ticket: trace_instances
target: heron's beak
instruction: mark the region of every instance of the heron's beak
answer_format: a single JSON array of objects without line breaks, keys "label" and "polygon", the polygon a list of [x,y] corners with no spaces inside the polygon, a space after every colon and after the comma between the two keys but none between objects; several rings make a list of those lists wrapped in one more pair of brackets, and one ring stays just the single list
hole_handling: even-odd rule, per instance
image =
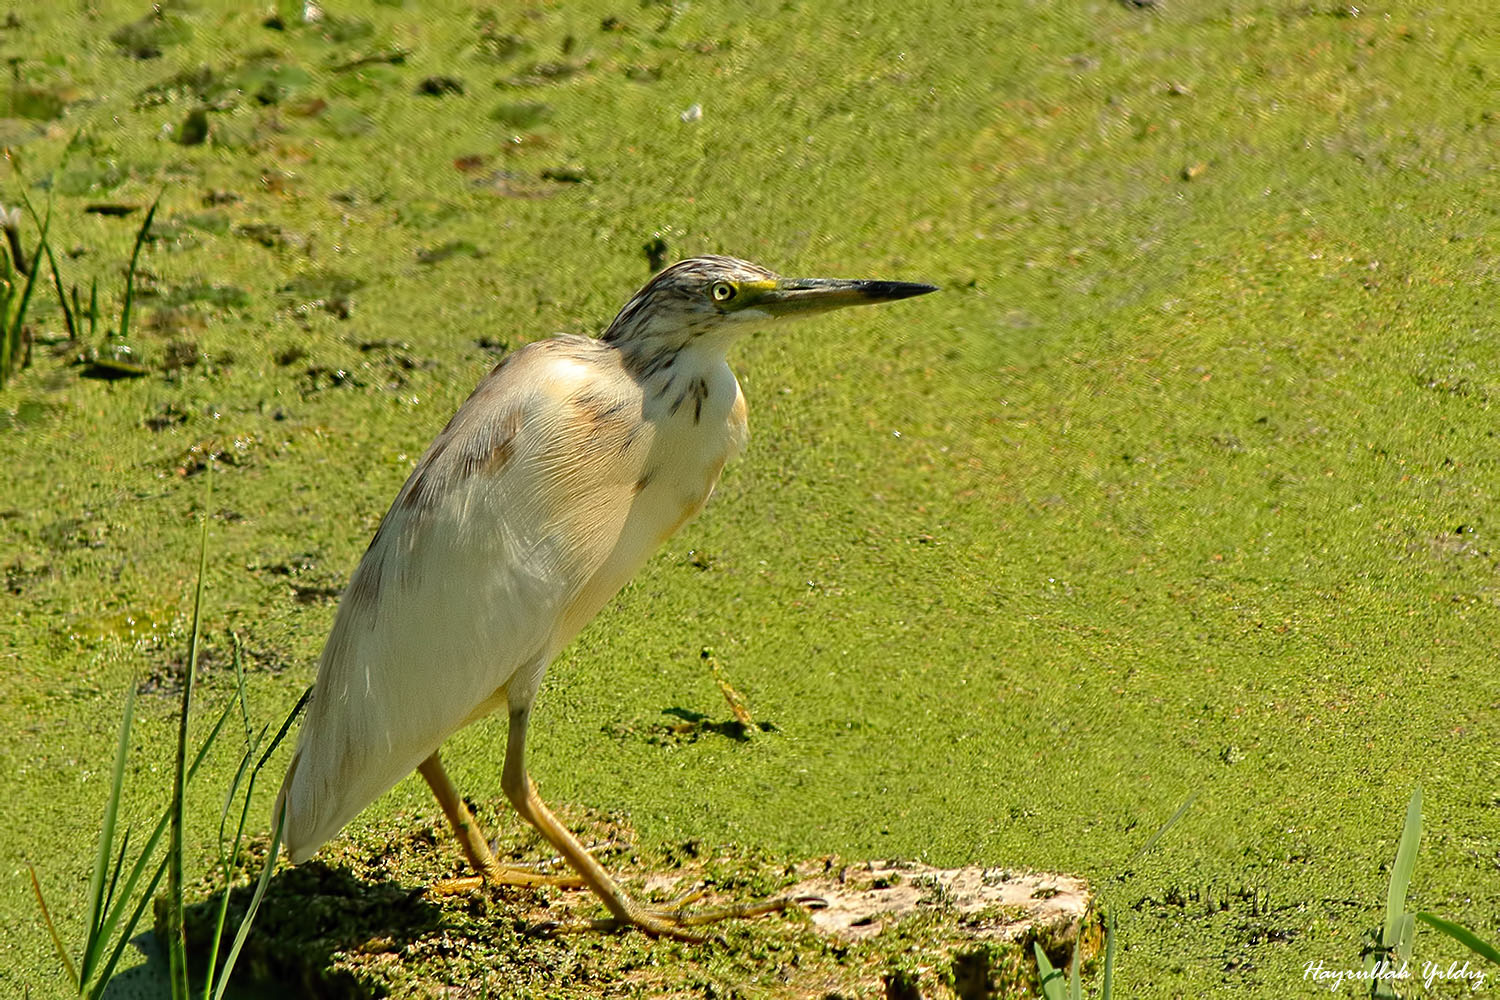
[{"label": "heron's beak", "polygon": [[779,278],[754,299],[754,308],[763,310],[773,316],[814,313],[850,306],[899,300],[936,291],[938,286],[919,283],[887,281],[815,278]]}]

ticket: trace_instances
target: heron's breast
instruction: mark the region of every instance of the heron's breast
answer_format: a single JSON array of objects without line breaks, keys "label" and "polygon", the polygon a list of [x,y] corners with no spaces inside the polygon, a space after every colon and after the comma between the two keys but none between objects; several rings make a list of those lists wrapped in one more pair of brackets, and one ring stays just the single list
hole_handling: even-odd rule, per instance
[{"label": "heron's breast", "polygon": [[703,509],[718,482],[726,463],[743,451],[748,437],[745,401],[737,383],[729,373],[727,382],[702,391],[704,395],[689,420],[685,406],[664,423],[663,432],[642,479],[637,485],[638,498],[634,508],[642,513],[642,529],[652,549],[662,544]]},{"label": "heron's breast", "polygon": [[653,553],[706,505],[726,463],[743,449],[747,436],[744,401],[730,375],[733,397],[716,402],[711,392],[693,420],[693,413],[682,405],[676,414],[652,421],[651,444],[613,507],[624,507],[624,515],[597,567],[570,603],[564,617],[566,636],[571,638],[636,574]]}]

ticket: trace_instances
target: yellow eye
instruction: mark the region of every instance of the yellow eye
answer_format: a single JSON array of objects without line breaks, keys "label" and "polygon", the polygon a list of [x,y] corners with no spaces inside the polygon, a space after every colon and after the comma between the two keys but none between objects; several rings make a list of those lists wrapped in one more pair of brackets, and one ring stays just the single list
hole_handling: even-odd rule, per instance
[{"label": "yellow eye", "polygon": [[735,286],[730,283],[721,281],[713,284],[710,291],[712,299],[717,303],[727,302],[735,296],[736,292]]}]

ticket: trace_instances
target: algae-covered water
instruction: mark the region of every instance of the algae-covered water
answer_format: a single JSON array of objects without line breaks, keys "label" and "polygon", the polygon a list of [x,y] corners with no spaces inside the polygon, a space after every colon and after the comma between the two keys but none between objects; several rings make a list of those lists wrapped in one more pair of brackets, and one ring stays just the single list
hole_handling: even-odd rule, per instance
[{"label": "algae-covered water", "polygon": [[[556,331],[599,332],[660,259],[724,251],[790,274],[929,280],[943,293],[752,336],[732,358],[750,404],[753,443],[710,502],[552,667],[531,729],[531,770],[551,802],[626,815],[647,855],[689,842],[777,858],[890,857],[1084,874],[1118,917],[1120,996],[1313,995],[1305,967],[1359,968],[1365,930],[1378,925],[1405,801],[1422,784],[1426,826],[1409,902],[1500,939],[1498,451],[1496,34],[1485,5],[1252,3],[747,3],[329,4],[318,24],[273,23],[260,5],[70,0],[0,8],[0,142],[11,147],[0,203],[53,201],[53,242],[66,287],[100,292],[99,328],[71,343],[50,287],[36,295],[32,366],[0,390],[0,776],[0,993],[41,997],[67,993],[24,874],[32,863],[70,943],[81,939],[84,897],[124,689],[141,689],[123,818],[140,828],[165,804],[201,516],[210,516],[203,702],[223,706],[239,641],[254,719],[277,723],[310,681],[343,584],[417,456],[500,353]],[[527,836],[498,806],[504,723],[490,719],[454,737],[446,754],[453,778],[514,836]],[[341,843],[371,857],[436,808],[414,778],[363,813]],[[160,191],[125,345],[142,376],[104,380],[127,260],[144,211]],[[226,745],[197,782],[188,839],[200,871],[238,750]],[[746,742],[682,720],[731,718],[703,649],[770,730]],[[1150,833],[1192,792],[1200,797],[1154,853],[1131,860]],[[1460,949],[1424,929],[1415,956],[1447,966]],[[698,960],[662,944],[643,963]]]}]

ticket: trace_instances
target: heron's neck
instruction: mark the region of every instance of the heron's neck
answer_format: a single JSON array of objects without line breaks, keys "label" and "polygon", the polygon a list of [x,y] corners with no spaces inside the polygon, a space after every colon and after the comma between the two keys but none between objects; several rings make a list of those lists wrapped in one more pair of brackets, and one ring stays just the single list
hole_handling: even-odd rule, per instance
[{"label": "heron's neck", "polygon": [[683,336],[640,337],[612,344],[620,352],[624,369],[648,390],[655,388],[659,383],[706,377],[726,368],[728,344],[719,338]]},{"label": "heron's neck", "polygon": [[714,343],[707,338],[699,338],[684,344],[649,340],[620,346],[625,369],[638,384],[649,409],[665,408],[669,417],[685,410],[694,417],[729,406],[738,391],[738,385],[727,363],[726,344]]}]

